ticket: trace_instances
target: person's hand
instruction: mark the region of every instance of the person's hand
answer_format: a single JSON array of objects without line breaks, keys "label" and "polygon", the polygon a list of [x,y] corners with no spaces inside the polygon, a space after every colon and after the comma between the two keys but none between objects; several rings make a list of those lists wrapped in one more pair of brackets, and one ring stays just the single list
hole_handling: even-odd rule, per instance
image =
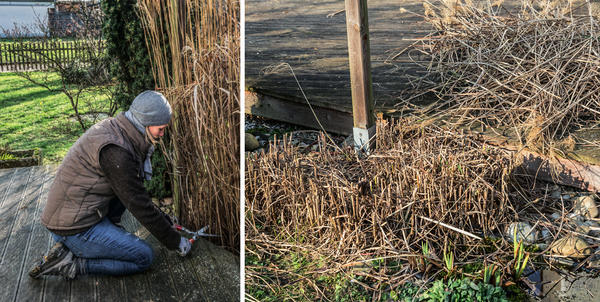
[{"label": "person's hand", "polygon": [[191,243],[188,239],[182,236],[180,242],[178,250],[179,255],[183,257],[187,255],[190,252],[192,244]]}]

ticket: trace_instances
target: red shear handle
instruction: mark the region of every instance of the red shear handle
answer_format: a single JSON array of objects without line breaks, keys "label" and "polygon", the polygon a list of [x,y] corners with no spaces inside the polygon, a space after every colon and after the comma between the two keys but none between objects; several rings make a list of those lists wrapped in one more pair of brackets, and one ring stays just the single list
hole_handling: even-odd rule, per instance
[{"label": "red shear handle", "polygon": [[193,239],[189,239],[190,244],[193,244],[195,241],[195,239],[191,238]]}]

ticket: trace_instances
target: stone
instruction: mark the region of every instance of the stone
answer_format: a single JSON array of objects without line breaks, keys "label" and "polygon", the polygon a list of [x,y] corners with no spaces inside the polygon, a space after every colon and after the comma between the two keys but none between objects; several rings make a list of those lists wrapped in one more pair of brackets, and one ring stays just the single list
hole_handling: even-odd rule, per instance
[{"label": "stone", "polygon": [[574,200],[574,204],[573,213],[581,215],[587,218],[596,218],[598,215],[598,209],[595,201],[593,195],[583,196],[578,197]]},{"label": "stone", "polygon": [[553,199],[560,199],[561,195],[561,191],[559,190],[554,191],[552,192],[550,197]]},{"label": "stone", "polygon": [[569,235],[559,239],[551,244],[551,249],[552,253],[564,256],[576,258],[582,258],[586,257],[592,253],[592,250],[587,242],[580,238],[576,236]]},{"label": "stone", "polygon": [[564,194],[563,196],[562,194],[562,199],[565,201],[567,201],[571,199],[571,196],[568,194]]},{"label": "stone", "polygon": [[551,219],[553,220],[557,220],[562,217],[561,216],[559,213],[558,213],[554,213],[551,215]]},{"label": "stone", "polygon": [[596,259],[596,260],[589,261],[588,266],[588,268],[599,269],[600,267],[600,259]]},{"label": "stone", "polygon": [[513,243],[513,238],[515,234],[516,229],[516,239],[518,243],[521,240],[528,244],[532,244],[536,242],[538,238],[538,232],[532,228],[530,224],[526,222],[514,222],[509,225],[506,233],[509,242]]},{"label": "stone", "polygon": [[552,238],[552,234],[551,234],[550,230],[546,229],[548,228],[543,228],[541,231],[541,239],[544,240],[550,239]]},{"label": "stone", "polygon": [[598,223],[597,223],[593,221],[590,220],[586,221],[576,222],[576,231],[587,235],[592,235],[592,233],[597,233],[597,232],[600,228]]},{"label": "stone", "polygon": [[574,213],[571,213],[567,215],[567,217],[570,221],[572,223],[577,224],[575,225],[583,223],[585,220],[586,219],[582,216],[578,214]]},{"label": "stone", "polygon": [[255,136],[249,133],[245,133],[245,151],[252,151],[258,148],[260,145],[258,141]]}]

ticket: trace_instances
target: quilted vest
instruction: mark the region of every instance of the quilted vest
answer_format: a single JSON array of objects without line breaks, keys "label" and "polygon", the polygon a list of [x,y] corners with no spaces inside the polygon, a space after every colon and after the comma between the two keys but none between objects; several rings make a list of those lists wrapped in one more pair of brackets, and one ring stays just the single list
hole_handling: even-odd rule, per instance
[{"label": "quilted vest", "polygon": [[110,118],[102,121],[93,126],[80,137],[70,149],[58,169],[54,181],[50,188],[46,205],[42,214],[41,221],[44,226],[51,230],[75,230],[91,226],[97,223],[108,213],[110,200],[116,197],[99,164],[100,150],[109,143],[122,147],[131,153],[136,160],[138,169],[137,173],[139,177],[143,178],[143,170],[142,166],[150,143],[146,142],[145,138],[122,113],[115,118]]}]

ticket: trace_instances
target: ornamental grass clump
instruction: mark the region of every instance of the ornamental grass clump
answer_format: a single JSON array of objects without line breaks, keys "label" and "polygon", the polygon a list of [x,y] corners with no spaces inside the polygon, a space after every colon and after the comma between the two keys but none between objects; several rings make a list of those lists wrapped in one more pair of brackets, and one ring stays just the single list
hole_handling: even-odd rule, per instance
[{"label": "ornamental grass clump", "polygon": [[[248,288],[276,292],[294,280],[309,280],[319,297],[332,295],[327,286],[316,281],[324,275],[346,273],[350,276],[363,276],[373,283],[366,287],[381,294],[386,284],[394,288],[416,271],[444,271],[444,255],[452,255],[452,273],[462,264],[490,257],[511,257],[511,247],[507,242],[488,240],[502,233],[506,225],[519,215],[519,202],[523,196],[517,181],[513,180],[513,166],[510,156],[500,149],[490,148],[473,135],[449,131],[431,124],[425,125],[411,117],[398,121],[379,121],[377,128],[377,149],[367,157],[360,157],[351,149],[342,149],[320,142],[321,152],[302,153],[286,141],[272,145],[268,152],[248,155],[246,162],[246,254],[253,262],[245,264]],[[272,263],[298,253],[309,262],[299,274],[297,269]],[[377,268],[371,266],[377,260]]]},{"label": "ornamental grass clump", "polygon": [[234,251],[239,251],[240,230],[239,217],[240,198],[239,177],[240,164],[239,159],[240,62],[239,1],[221,0],[153,1],[145,0],[140,2],[140,7],[146,39],[149,48],[156,85],[167,97],[173,109],[173,118],[170,129],[169,161],[172,166],[172,180],[176,214],[188,228],[196,229],[208,225],[207,232],[219,234],[219,243]]}]

